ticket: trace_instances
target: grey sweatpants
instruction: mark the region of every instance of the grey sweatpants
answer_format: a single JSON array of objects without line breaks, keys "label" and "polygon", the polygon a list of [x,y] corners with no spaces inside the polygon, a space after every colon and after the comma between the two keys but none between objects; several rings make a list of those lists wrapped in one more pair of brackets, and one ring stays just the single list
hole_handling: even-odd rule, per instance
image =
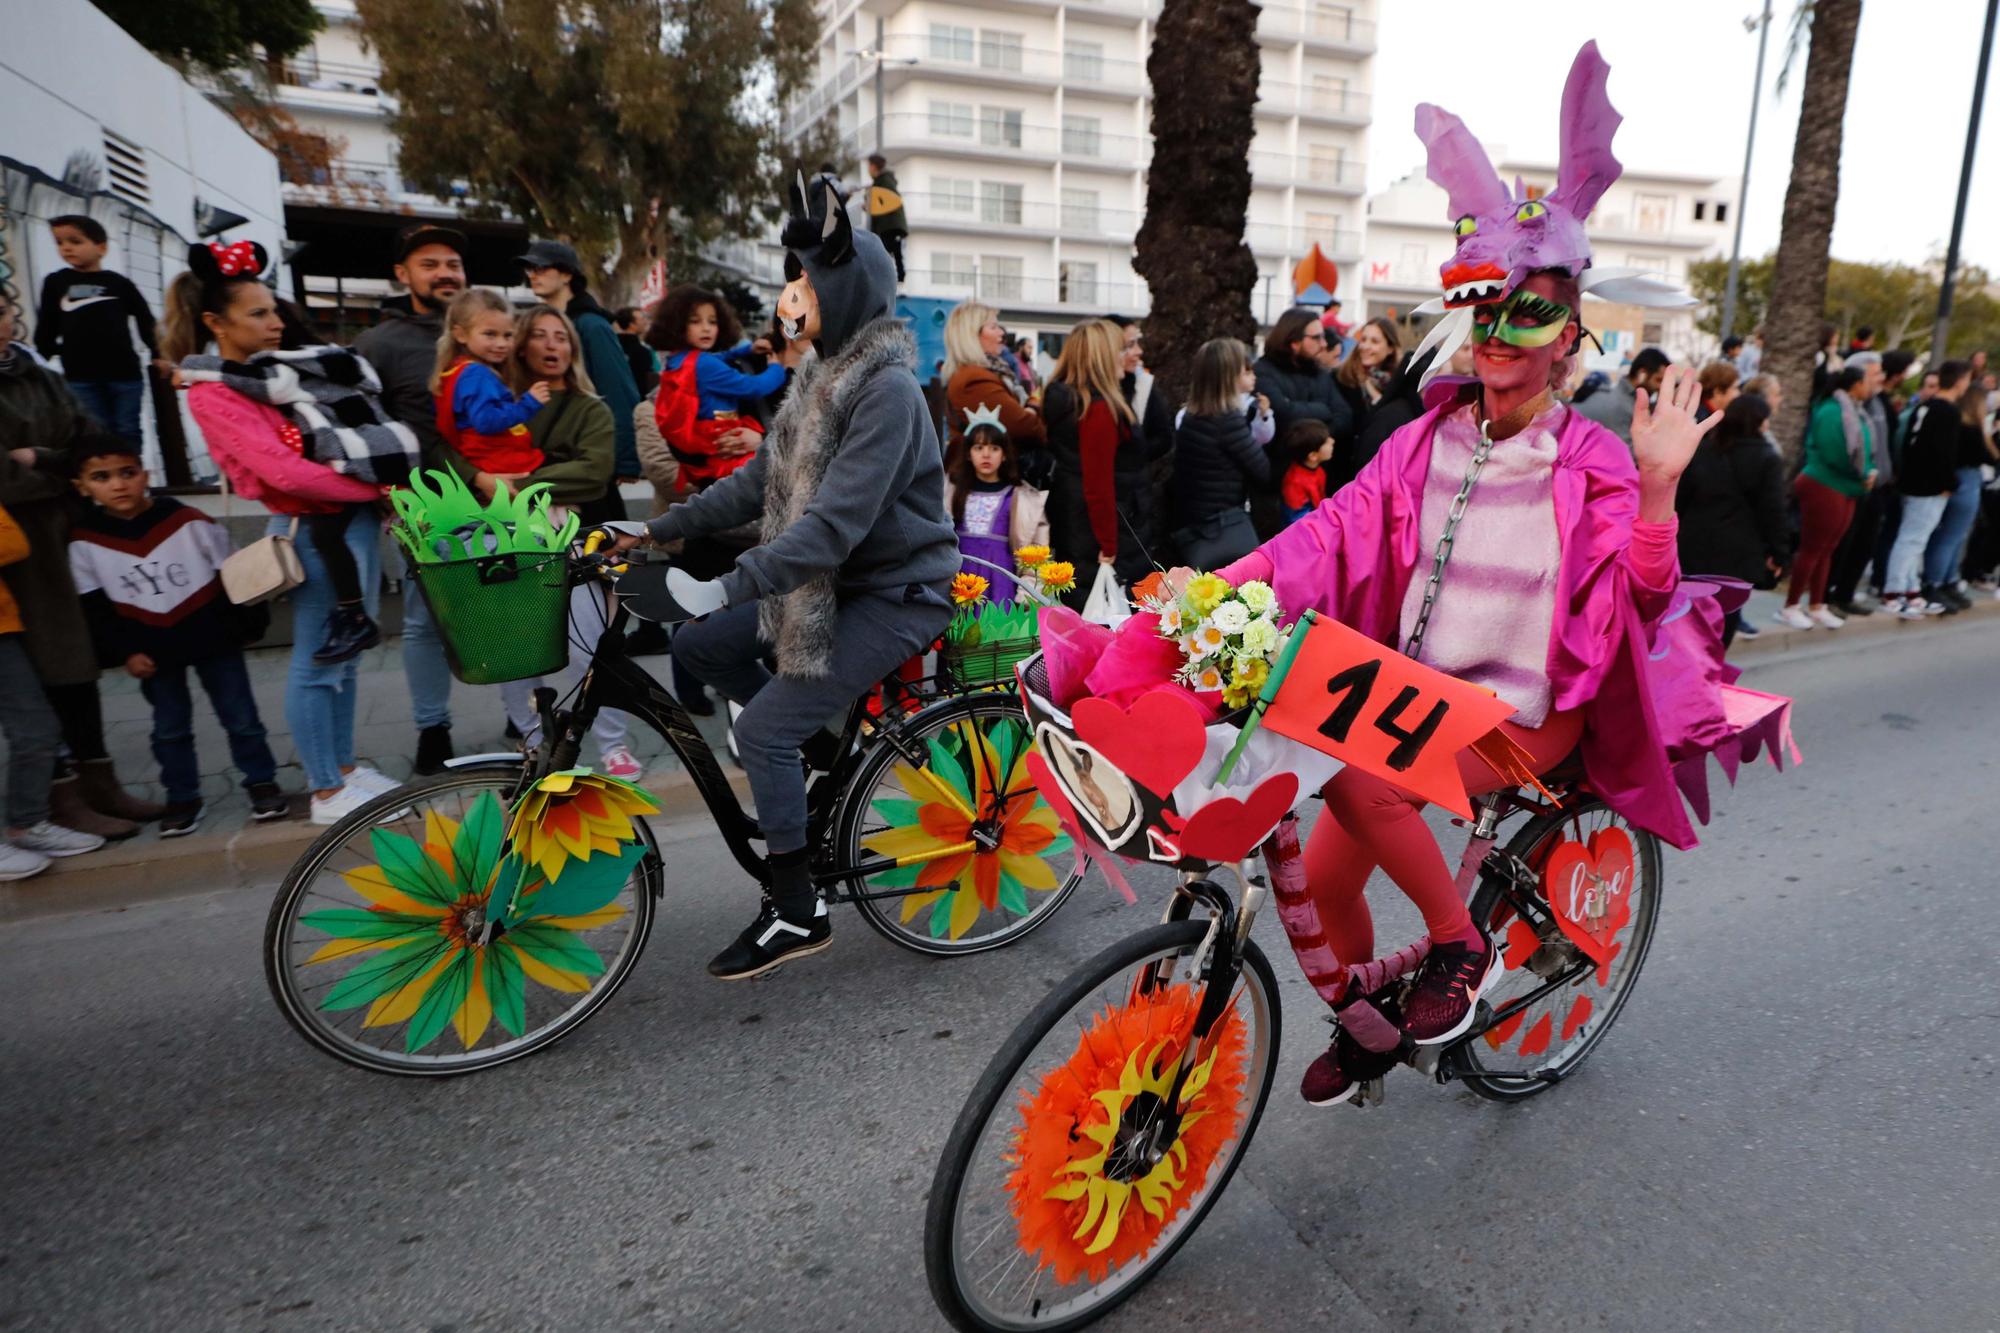
[{"label": "grey sweatpants", "polygon": [[840,604],[832,659],[826,676],[811,680],[771,673],[762,662],[766,648],[757,634],[759,602],[730,607],[683,625],[672,637],[672,654],[690,673],[745,709],[735,723],[735,736],[767,847],[772,854],[800,850],[806,844],[806,790],[799,750],[820,728],[836,722],[850,705],[900,664],[926,650],[951,619],[951,607],[940,588],[912,584],[899,595],[866,594],[849,597]]}]

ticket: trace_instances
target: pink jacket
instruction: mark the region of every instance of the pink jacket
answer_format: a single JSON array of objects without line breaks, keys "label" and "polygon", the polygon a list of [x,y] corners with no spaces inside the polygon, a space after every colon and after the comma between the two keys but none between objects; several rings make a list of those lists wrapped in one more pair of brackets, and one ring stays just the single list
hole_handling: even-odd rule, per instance
[{"label": "pink jacket", "polygon": [[271,512],[288,515],[332,512],[342,505],[374,501],[382,495],[380,487],[341,474],[306,457],[286,442],[288,423],[277,409],[251,400],[218,382],[199,382],[187,389],[190,410],[201,428],[211,456],[239,496],[262,503]]},{"label": "pink jacket", "polygon": [[[1652,628],[1667,611],[1678,581],[1677,565],[1636,559],[1632,548],[1639,498],[1637,473],[1627,446],[1603,426],[1570,412],[1559,436],[1554,475],[1554,501],[1561,552],[1556,607],[1547,662],[1557,710],[1584,708],[1582,759],[1591,786],[1620,814],[1682,848],[1697,841],[1674,780],[1645,669]],[[1275,591],[1288,616],[1314,609],[1389,645],[1397,641],[1403,595],[1413,572],[1433,554],[1419,549],[1420,510],[1434,424],[1455,405],[1448,404],[1397,430],[1355,480],[1227,573],[1236,580],[1261,556],[1270,560]],[[1658,581],[1649,583],[1641,571],[1649,565]]]}]

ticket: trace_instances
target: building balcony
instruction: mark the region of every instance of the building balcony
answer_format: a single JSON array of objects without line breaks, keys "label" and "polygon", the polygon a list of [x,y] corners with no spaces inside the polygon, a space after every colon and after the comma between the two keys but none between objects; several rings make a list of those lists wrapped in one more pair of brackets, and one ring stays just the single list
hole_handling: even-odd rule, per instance
[{"label": "building balcony", "polygon": [[1062,204],[1001,194],[905,192],[902,197],[913,230],[991,235],[1026,235],[1129,244],[1136,234],[1142,216],[1134,211],[1072,203]]},{"label": "building balcony", "polygon": [[1144,283],[1136,281],[1030,275],[929,269],[912,266],[902,290],[905,295],[958,301],[975,299],[1009,312],[1038,311],[1064,314],[1075,318],[1101,314],[1106,310],[1144,311],[1151,301]]},{"label": "building balcony", "polygon": [[1246,240],[1256,256],[1281,260],[1295,260],[1304,256],[1313,244],[1317,244],[1328,259],[1342,264],[1359,262],[1363,254],[1362,238],[1360,232],[1278,224],[1251,223],[1246,228]]},{"label": "building balcony", "polygon": [[1257,108],[1259,114],[1287,117],[1294,116],[1306,121],[1364,129],[1370,123],[1371,99],[1368,94],[1344,89],[1295,84],[1281,81],[1261,80]]},{"label": "building balcony", "polygon": [[310,55],[281,61],[268,68],[277,102],[286,108],[380,119],[386,112],[390,102],[379,89],[379,70],[372,66],[315,60]]},{"label": "building balcony", "polygon": [[[882,118],[879,146],[886,153],[918,153],[1023,164],[1047,163],[1058,160],[1083,166],[1121,170],[1142,170],[1150,156],[1150,141],[1140,137],[1101,133],[1077,126],[1059,127],[977,117],[954,117],[915,113],[892,113]],[[869,119],[843,138],[843,148],[858,159],[878,148],[877,123]]]},{"label": "building balcony", "polygon": [[1282,4],[1265,4],[1260,7],[1257,28],[1258,39],[1275,44],[1302,43],[1308,47],[1356,58],[1370,57],[1377,49],[1375,22],[1354,17],[1349,10]]},{"label": "building balcony", "polygon": [[1292,186],[1299,189],[1359,197],[1365,192],[1366,164],[1340,157],[1252,150],[1250,159],[1254,183],[1261,186],[1278,187]]}]

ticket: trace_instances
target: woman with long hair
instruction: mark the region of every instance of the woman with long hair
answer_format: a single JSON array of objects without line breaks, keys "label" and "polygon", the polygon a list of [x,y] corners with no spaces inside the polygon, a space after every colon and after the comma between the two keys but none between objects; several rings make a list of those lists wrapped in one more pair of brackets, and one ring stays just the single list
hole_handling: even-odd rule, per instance
[{"label": "woman with long hair", "polygon": [[1046,425],[1005,345],[1005,331],[994,308],[972,300],[958,303],[947,318],[944,333],[946,355],[943,368],[949,444],[963,440],[967,413],[983,408],[998,410],[1001,426],[1021,460],[1025,476],[1045,481],[1049,468]]},{"label": "woman with long hair", "polygon": [[[236,493],[269,509],[271,535],[291,534],[301,516],[377,500],[380,488],[346,476],[301,454],[292,442],[298,436],[275,407],[250,399],[221,380],[203,380],[188,387],[188,406],[207,443],[210,455]],[[314,661],[315,636],[299,633],[293,645],[285,698],[286,715],[312,795],[310,816],[315,824],[329,825],[398,784],[355,758],[354,737],[358,681],[356,658],[330,664]],[[275,295],[261,277],[262,249],[214,246],[206,256],[190,252],[191,267],[176,278],[167,291],[163,352],[176,363],[212,347],[225,362],[249,362],[257,353],[279,349],[284,330]],[[338,600],[331,573],[311,541],[294,545],[306,581],[288,595],[296,625],[323,625]],[[380,528],[373,522],[350,522],[342,534],[360,576],[364,607],[371,618],[377,614],[380,583]]]},{"label": "woman with long hair", "polygon": [[[1680,479],[1675,498],[1681,567],[1684,574],[1725,576],[1763,587],[1773,587],[1789,553],[1791,532],[1785,504],[1783,463],[1763,434],[1773,409],[1761,396],[1746,394],[1735,397],[1720,414],[1720,422],[1700,445]],[[1741,609],[1726,614],[1723,630],[1724,647],[1733,641],[1741,625]]]},{"label": "woman with long hair", "polygon": [[[1184,560],[1199,568],[1213,569],[1247,554],[1258,542],[1246,505],[1252,488],[1268,489],[1272,480],[1271,457],[1253,435],[1252,424],[1260,415],[1258,402],[1251,397],[1255,381],[1246,347],[1234,338],[1218,338],[1203,344],[1196,353],[1189,399],[1176,424],[1176,544]],[[1260,413],[1268,423],[1268,408]]]},{"label": "woman with long hair", "polygon": [[1078,568],[1077,589],[1067,596],[1079,606],[1088,594],[1098,564],[1110,565],[1121,583],[1128,585],[1144,577],[1152,568],[1140,535],[1148,530],[1146,466],[1153,447],[1135,430],[1136,416],[1119,383],[1123,332],[1109,320],[1091,319],[1078,324],[1067,338],[1044,396],[1045,417],[1055,462],[1050,489],[1050,520],[1055,555]]},{"label": "woman with long hair", "polygon": [[[1374,413],[1397,388],[1397,379],[1402,360],[1401,336],[1394,323],[1385,318],[1377,317],[1366,322],[1355,332],[1352,347],[1334,372],[1334,382],[1353,417],[1355,438],[1366,431]],[[1345,479],[1337,471],[1333,482],[1336,487]],[[1351,470],[1359,470],[1357,461]]]},{"label": "woman with long hair", "polygon": [[1861,404],[1880,388],[1882,373],[1879,364],[1844,367],[1833,375],[1831,392],[1813,411],[1807,435],[1804,466],[1793,487],[1801,515],[1801,539],[1784,605],[1773,619],[1794,629],[1840,628],[1845,622],[1825,605],[1833,557],[1860,500],[1877,481],[1877,459],[1883,446]]}]

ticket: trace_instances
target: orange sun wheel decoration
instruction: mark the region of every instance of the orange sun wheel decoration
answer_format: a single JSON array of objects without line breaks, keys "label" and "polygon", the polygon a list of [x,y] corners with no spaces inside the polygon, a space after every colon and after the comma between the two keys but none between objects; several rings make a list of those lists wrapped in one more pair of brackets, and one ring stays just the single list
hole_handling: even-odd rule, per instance
[{"label": "orange sun wheel decoration", "polygon": [[549,774],[518,802],[508,833],[510,848],[528,864],[539,869],[544,880],[556,881],[568,859],[587,860],[599,853],[616,853],[636,836],[632,826],[634,817],[657,813],[660,805],[648,792],[629,782],[579,768]]},{"label": "orange sun wheel decoration", "polygon": [[1199,991],[1177,984],[1163,992],[1104,1011],[1081,1036],[1074,1055],[1043,1078],[1037,1091],[1023,1102],[1008,1184],[1021,1248],[1065,1285],[1086,1274],[1093,1283],[1149,1251],[1167,1225],[1202,1189],[1220,1151],[1233,1140],[1241,1118],[1245,1063],[1243,1024],[1233,1007],[1224,1014],[1209,1055],[1191,1073],[1181,1095],[1184,1112],[1180,1133],[1168,1152],[1143,1176],[1124,1182],[1105,1171],[1121,1115],[1141,1095],[1163,1096],[1170,1090],[1199,1002]]}]

